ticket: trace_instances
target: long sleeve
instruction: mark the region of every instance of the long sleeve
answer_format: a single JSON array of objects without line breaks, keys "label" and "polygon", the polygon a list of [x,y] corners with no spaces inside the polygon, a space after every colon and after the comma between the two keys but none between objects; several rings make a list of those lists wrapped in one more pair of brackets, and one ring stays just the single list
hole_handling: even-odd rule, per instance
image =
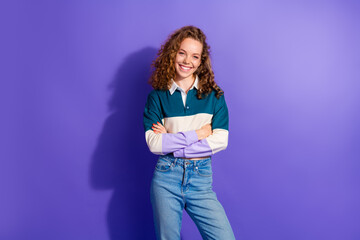
[{"label": "long sleeve", "polygon": [[156,134],[152,129],[152,124],[159,122],[163,124],[163,115],[161,109],[161,104],[159,99],[155,91],[152,91],[149,95],[146,104],[144,112],[144,118],[143,118],[145,133],[145,138],[150,151],[155,154],[160,155],[164,155],[178,150],[186,147],[198,141],[198,137],[195,131],[196,130],[174,133]]},{"label": "long sleeve", "polygon": [[228,110],[225,100],[224,95],[222,95],[217,102],[212,120],[212,124],[213,134],[204,139],[198,141],[194,143],[189,146],[185,147],[174,152],[174,156],[177,157],[188,158],[203,157],[212,155],[218,152],[227,148],[228,142],[228,133],[229,135],[228,127],[229,123]]}]

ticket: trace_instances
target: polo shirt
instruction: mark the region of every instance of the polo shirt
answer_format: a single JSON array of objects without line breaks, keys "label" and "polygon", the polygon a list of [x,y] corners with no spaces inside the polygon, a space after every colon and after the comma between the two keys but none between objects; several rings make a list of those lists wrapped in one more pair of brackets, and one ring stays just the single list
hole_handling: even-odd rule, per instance
[{"label": "polo shirt", "polygon": [[[186,97],[185,104],[183,102],[181,92],[177,87],[174,91],[172,87],[168,90],[153,90],[149,93],[145,107],[143,117],[143,121],[145,133],[145,139],[150,151],[155,154],[160,155],[172,154],[176,157],[185,158],[192,158],[210,156],[226,148],[228,144],[228,128],[229,122],[228,109],[223,95],[216,99],[214,90],[205,97],[198,99],[196,95],[198,89],[194,86],[189,90]],[[209,122],[212,127],[213,133],[205,139],[199,140],[195,131]],[[167,133],[156,134],[152,129],[152,125],[158,122],[160,122],[166,129]]]}]

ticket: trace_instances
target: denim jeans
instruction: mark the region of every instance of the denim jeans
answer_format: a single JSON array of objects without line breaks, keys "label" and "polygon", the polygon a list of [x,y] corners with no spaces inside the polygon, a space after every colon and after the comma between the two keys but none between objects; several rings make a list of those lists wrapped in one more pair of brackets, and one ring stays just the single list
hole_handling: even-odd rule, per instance
[{"label": "denim jeans", "polygon": [[183,209],[185,209],[198,228],[203,239],[230,240],[235,239],[233,232],[225,212],[222,206],[218,200],[215,193],[212,189],[212,177],[211,158],[196,160],[189,160],[166,155],[159,157],[154,172],[151,185],[151,201],[154,215],[155,229],[157,239],[166,240],[179,240]]}]

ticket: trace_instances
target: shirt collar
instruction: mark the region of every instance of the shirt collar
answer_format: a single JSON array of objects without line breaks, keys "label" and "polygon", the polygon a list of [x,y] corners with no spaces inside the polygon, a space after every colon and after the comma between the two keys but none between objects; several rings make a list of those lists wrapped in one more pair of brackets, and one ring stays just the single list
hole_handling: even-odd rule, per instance
[{"label": "shirt collar", "polygon": [[[172,80],[172,84],[169,90],[169,91],[171,95],[178,89],[181,91],[182,89],[177,85],[173,79],[170,80]],[[195,87],[197,90],[198,88],[198,84],[199,78],[198,80],[198,75],[197,74],[194,82],[194,83],[190,89],[189,90],[193,89]]]}]

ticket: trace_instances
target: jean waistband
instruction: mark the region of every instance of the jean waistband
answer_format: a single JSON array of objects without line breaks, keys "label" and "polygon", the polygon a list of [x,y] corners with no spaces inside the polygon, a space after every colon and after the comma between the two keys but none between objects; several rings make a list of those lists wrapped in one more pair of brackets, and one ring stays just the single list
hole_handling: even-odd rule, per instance
[{"label": "jean waistband", "polygon": [[208,164],[210,161],[211,163],[211,157],[206,158],[198,160],[192,160],[181,158],[177,158],[173,156],[169,155],[161,155],[160,154],[159,159],[163,159],[169,161],[171,164],[184,166],[184,165],[188,167],[195,166],[200,166]]}]

